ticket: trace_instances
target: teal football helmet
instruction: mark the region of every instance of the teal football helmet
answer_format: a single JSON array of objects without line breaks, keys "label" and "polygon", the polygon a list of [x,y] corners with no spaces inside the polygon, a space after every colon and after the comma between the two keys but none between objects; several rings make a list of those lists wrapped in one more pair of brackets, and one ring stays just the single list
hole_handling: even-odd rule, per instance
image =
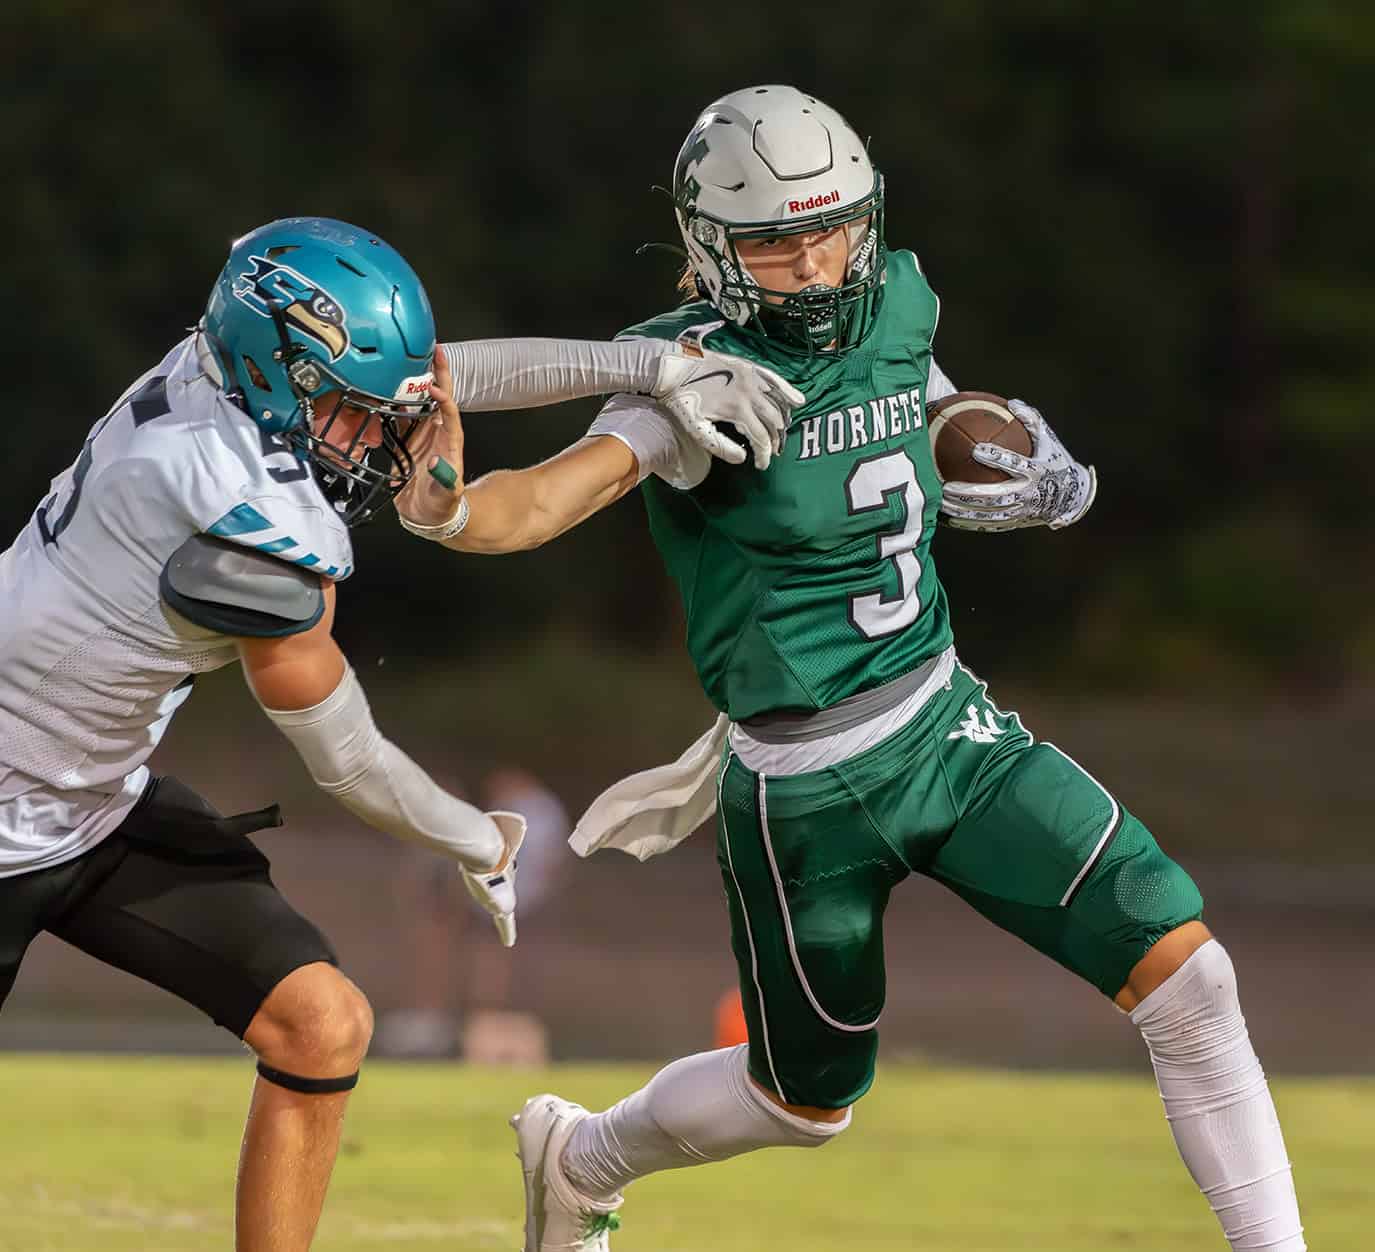
[{"label": "teal football helmet", "polygon": [[[350,527],[367,520],[408,483],[415,467],[407,443],[420,422],[435,410],[429,391],[436,330],[427,294],[412,268],[392,247],[363,229],[333,219],[304,217],[274,221],[236,240],[212,291],[201,326],[221,368],[223,391],[260,426],[265,442],[284,443],[312,468],[317,483]],[[358,410],[365,416],[354,431]]]}]

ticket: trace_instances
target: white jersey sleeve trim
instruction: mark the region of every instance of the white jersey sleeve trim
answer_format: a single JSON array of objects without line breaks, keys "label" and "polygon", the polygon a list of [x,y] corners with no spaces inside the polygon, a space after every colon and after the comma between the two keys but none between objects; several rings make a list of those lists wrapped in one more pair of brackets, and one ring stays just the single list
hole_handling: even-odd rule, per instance
[{"label": "white jersey sleeve trim", "polygon": [[956,393],[958,389],[953,382],[940,368],[933,358],[930,363],[926,392],[926,403],[930,405],[941,399]]},{"label": "white jersey sleeve trim", "polygon": [[[931,291],[936,303],[936,311],[930,334],[930,338],[933,342],[939,323],[942,307],[942,299],[932,286]],[[925,273],[920,263],[919,259],[913,251],[905,249],[893,254],[909,256],[917,272],[925,278]],[[931,287],[928,279],[928,287]]]},{"label": "white jersey sleeve trim", "polygon": [[622,394],[611,397],[587,432],[590,437],[608,435],[620,439],[637,458],[639,482],[652,473],[678,490],[691,490],[705,479],[711,468],[711,456],[685,436],[675,422],[649,397]]}]

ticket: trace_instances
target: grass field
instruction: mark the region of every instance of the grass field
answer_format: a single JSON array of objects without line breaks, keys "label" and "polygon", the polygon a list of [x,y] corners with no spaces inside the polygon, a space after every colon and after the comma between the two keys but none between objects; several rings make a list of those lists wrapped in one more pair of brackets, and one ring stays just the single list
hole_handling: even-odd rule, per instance
[{"label": "grass field", "polygon": [[[645,1180],[632,1190],[614,1252],[896,1251],[1021,1252],[1187,1252],[1224,1247],[1216,1225],[1175,1156],[1152,1085],[1145,1079],[968,1071],[888,1065],[845,1136],[821,1152],[781,1151]],[[0,1055],[0,1248],[5,1252],[198,1252],[231,1247],[232,1174],[252,1070],[247,1060],[122,1059]],[[600,1108],[648,1075],[638,1068],[572,1066],[542,1073],[373,1063],[354,1097],[343,1148],[316,1246],[324,1252],[405,1249],[519,1249],[522,1195],[507,1118],[528,1094],[548,1088]],[[1291,1080],[1275,1084],[1314,1252],[1369,1249],[1375,1214],[1375,1080]]]}]

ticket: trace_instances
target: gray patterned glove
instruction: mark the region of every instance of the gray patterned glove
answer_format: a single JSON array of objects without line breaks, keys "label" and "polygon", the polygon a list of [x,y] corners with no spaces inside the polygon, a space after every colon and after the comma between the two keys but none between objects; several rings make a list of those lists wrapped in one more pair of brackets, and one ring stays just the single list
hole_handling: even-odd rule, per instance
[{"label": "gray patterned glove", "polygon": [[1069,454],[1038,410],[1021,400],[1009,400],[1008,409],[1021,421],[1031,435],[1032,451],[1029,457],[989,443],[976,444],[970,454],[975,461],[1011,475],[1007,480],[986,484],[950,481],[943,484],[941,510],[955,529],[995,532],[1042,524],[1057,529],[1075,523],[1087,512],[1096,495],[1096,471],[1079,463]]}]

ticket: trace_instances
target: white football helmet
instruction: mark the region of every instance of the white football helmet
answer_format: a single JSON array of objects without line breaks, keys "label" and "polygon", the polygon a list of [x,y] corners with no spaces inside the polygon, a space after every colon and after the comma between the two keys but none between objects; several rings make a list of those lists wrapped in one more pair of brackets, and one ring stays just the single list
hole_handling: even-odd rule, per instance
[{"label": "white football helmet", "polygon": [[[683,144],[674,166],[673,195],[679,228],[700,292],[727,320],[809,353],[843,352],[861,342],[872,328],[880,303],[886,263],[883,236],[883,179],[870,162],[863,142],[836,110],[791,86],[771,85],[743,89],[722,97],[703,111]],[[736,241],[846,227],[850,260],[841,287],[818,286],[794,294],[763,289],[737,254]]]}]

